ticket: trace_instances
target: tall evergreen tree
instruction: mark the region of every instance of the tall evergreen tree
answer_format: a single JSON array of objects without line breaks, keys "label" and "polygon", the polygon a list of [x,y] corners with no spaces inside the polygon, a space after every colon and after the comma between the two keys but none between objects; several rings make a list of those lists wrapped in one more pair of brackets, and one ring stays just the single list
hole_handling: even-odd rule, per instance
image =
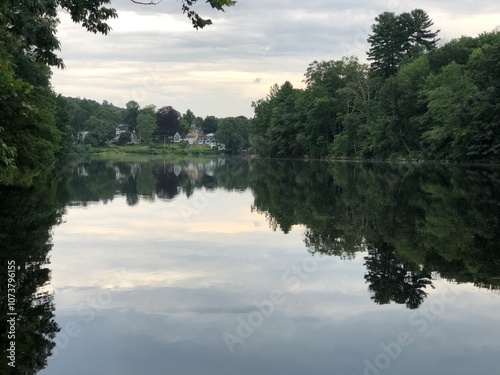
[{"label": "tall evergreen tree", "polygon": [[405,57],[413,58],[418,56],[435,48],[439,39],[437,37],[439,30],[434,32],[429,29],[433,26],[433,22],[425,11],[416,8],[409,13],[405,12],[399,15],[392,12],[384,12],[375,18],[376,23],[372,27],[373,34],[369,36],[368,41],[371,46],[368,52],[368,60],[372,61],[371,65],[372,71],[383,78],[387,78],[393,75],[397,72],[398,68]]},{"label": "tall evergreen tree", "polygon": [[368,52],[368,60],[372,61],[371,66],[372,70],[378,73],[385,78],[395,74],[400,63],[403,57],[402,44],[402,36],[398,33],[399,27],[399,18],[392,12],[384,12],[375,18],[376,23],[372,25],[372,29],[373,33],[369,36],[368,41],[371,46]]}]

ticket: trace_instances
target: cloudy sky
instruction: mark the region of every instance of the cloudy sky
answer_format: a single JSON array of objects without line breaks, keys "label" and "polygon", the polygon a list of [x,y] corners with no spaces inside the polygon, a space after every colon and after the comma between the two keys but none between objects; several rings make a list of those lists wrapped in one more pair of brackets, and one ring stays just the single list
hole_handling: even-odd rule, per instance
[{"label": "cloudy sky", "polygon": [[156,6],[138,6],[127,0],[119,0],[111,4],[118,10],[119,18],[110,22],[113,29],[108,36],[90,34],[71,22],[68,14],[62,13],[58,36],[62,44],[61,55],[67,65],[65,70],[54,70],[53,85],[56,91],[68,96],[80,96],[98,101],[107,100],[122,107],[130,100],[135,100],[142,106],[153,103],[157,106],[171,105],[182,113],[190,109],[198,116],[214,115],[218,117],[243,115],[252,116],[251,102],[265,97],[271,85],[289,80],[297,87],[302,86],[303,75],[309,63],[315,60],[328,60],[354,55],[365,61],[365,53],[368,48],[366,41],[373,20],[380,12],[388,10],[398,13],[418,8],[424,9],[434,21],[443,42],[464,35],[474,36],[483,31],[490,31],[500,25],[500,4],[490,0],[428,0],[412,1],[384,0],[367,1],[355,0],[239,0],[236,6],[223,13],[212,11],[202,0],[195,9],[203,16],[212,18],[214,24],[199,31],[193,29],[189,20],[181,14],[179,0],[165,0]]}]

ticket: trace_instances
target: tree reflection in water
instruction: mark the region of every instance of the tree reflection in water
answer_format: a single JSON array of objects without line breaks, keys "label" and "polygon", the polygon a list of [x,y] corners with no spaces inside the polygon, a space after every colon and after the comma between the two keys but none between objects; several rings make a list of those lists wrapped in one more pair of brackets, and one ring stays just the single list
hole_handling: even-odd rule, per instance
[{"label": "tree reflection in water", "polygon": [[[7,356],[3,354],[0,359],[1,374],[35,374],[45,367],[55,345],[54,338],[59,329],[54,317],[53,293],[47,290],[50,282],[49,255],[52,245],[50,241],[50,231],[53,226],[59,223],[64,206],[63,202],[58,201],[56,180],[46,176],[38,178],[31,187],[0,187],[0,256],[2,267],[0,274],[0,309],[3,313],[3,317],[0,321],[0,327],[2,339],[2,353],[6,354],[10,341],[15,341],[16,356],[15,367],[9,366]],[[15,299],[16,325],[15,340],[10,340],[7,334],[6,313],[8,308],[7,293],[7,265],[9,261],[16,261],[16,288]]]}]

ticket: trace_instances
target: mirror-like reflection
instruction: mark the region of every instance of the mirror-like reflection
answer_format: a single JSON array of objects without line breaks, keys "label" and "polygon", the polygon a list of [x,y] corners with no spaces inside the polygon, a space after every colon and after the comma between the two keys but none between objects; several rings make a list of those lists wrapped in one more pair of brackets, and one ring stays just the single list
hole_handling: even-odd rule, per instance
[{"label": "mirror-like reflection", "polygon": [[[58,201],[56,180],[39,178],[31,188],[0,187],[0,257],[2,268],[0,275],[0,310],[2,314],[0,321],[0,328],[2,340],[2,355],[0,359],[1,374],[35,374],[45,367],[55,345],[54,340],[59,328],[54,319],[53,293],[44,289],[50,281],[49,257],[52,246],[50,238],[51,228],[60,222],[64,202]],[[16,323],[10,324],[10,320]]]},{"label": "mirror-like reflection", "polygon": [[169,201],[182,194],[189,198],[196,189],[251,190],[254,196],[252,209],[267,216],[270,228],[288,233],[294,225],[305,225],[304,243],[311,253],[333,255],[348,259],[360,252],[366,252],[367,281],[375,302],[382,304],[392,302],[405,304],[409,308],[417,308],[426,296],[425,288],[432,285],[432,272],[438,272],[442,277],[459,282],[472,282],[478,287],[500,289],[500,242],[499,203],[500,171],[486,167],[463,167],[435,165],[332,163],[309,161],[281,161],[226,159],[172,162],[163,161],[142,163],[107,161],[76,162],[72,165],[67,187],[70,203],[86,205],[91,202],[112,200],[115,194],[126,195],[128,205],[136,205],[140,199]]},{"label": "mirror-like reflection", "polygon": [[[27,373],[36,373],[45,367],[55,343],[68,361],[81,361],[67,345],[84,352],[67,327],[79,333],[111,330],[127,341],[122,331],[133,329],[129,340],[141,340],[138,318],[146,313],[151,322],[167,313],[169,320],[153,322],[168,333],[172,356],[190,353],[186,345],[195,345],[195,353],[208,363],[211,350],[201,348],[215,340],[230,352],[247,340],[237,333],[243,318],[272,299],[273,284],[284,290],[284,310],[273,314],[283,302],[275,303],[266,324],[273,326],[262,340],[262,348],[288,343],[281,350],[269,349],[275,356],[257,361],[258,366],[297,373],[320,373],[328,354],[314,344],[314,333],[319,326],[327,327],[317,332],[319,343],[335,327],[336,313],[352,324],[371,310],[365,302],[402,307],[408,311],[393,318],[397,323],[403,315],[418,326],[420,315],[454,284],[465,285],[461,293],[488,292],[498,308],[497,294],[500,289],[499,169],[479,166],[337,163],[313,161],[279,161],[220,158],[179,160],[141,160],[81,159],[59,166],[51,177],[42,178],[31,188],[2,188],[1,239],[3,264],[15,258],[18,268],[18,338],[19,362]],[[59,223],[64,208],[69,208],[67,231],[61,225],[55,289],[62,332],[56,337],[59,328],[54,319],[53,293],[47,288],[49,277],[48,263],[52,227]],[[335,340],[334,348],[348,351],[345,370],[369,373],[384,372],[375,362],[377,352],[353,355],[353,347],[365,348],[365,341],[341,345]],[[316,347],[313,366],[292,365],[290,354],[304,345]],[[258,353],[248,344],[248,357],[226,357],[233,374],[241,365],[250,370],[247,360]],[[327,264],[312,292],[307,293],[303,283],[313,279],[319,264]],[[319,310],[296,315],[288,304],[293,300]],[[65,366],[60,354],[43,373],[61,374]],[[215,359],[222,358],[218,348],[214,354],[213,373],[224,373]],[[193,373],[195,364],[184,367],[177,363],[176,373]],[[295,329],[304,342],[291,344]],[[291,316],[298,326],[281,327]],[[408,370],[395,364],[386,373]],[[251,277],[262,274],[262,279],[244,280],[242,274]],[[493,359],[484,352],[483,366]],[[363,322],[379,316],[372,312]],[[352,317],[342,313],[352,307]],[[143,311],[138,305],[156,307]],[[416,345],[421,356],[427,351]],[[356,289],[363,284],[367,294]],[[328,285],[330,278],[341,284]],[[295,266],[284,266],[285,259]],[[2,368],[9,368],[3,357]],[[2,297],[2,312],[7,300]],[[82,276],[73,272],[77,267]],[[5,285],[5,273],[0,278]]]}]

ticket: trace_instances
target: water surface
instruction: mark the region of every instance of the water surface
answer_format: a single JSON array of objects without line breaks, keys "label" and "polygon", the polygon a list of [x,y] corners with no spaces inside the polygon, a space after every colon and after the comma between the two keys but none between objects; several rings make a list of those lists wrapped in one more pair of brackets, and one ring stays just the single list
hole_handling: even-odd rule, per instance
[{"label": "water surface", "polygon": [[[31,189],[3,189],[2,241],[5,245],[2,258],[7,260],[15,252],[20,261],[32,265],[24,271],[31,283],[19,292],[25,303],[19,329],[33,338],[35,345],[21,342],[17,346],[31,349],[31,353],[17,358],[43,375],[90,374],[338,374],[496,374],[500,349],[500,281],[499,170],[485,167],[463,167],[252,160],[218,158],[210,160],[80,160],[69,163]],[[35,295],[36,287],[49,281],[43,295]],[[26,324],[39,315],[45,323]]]}]

